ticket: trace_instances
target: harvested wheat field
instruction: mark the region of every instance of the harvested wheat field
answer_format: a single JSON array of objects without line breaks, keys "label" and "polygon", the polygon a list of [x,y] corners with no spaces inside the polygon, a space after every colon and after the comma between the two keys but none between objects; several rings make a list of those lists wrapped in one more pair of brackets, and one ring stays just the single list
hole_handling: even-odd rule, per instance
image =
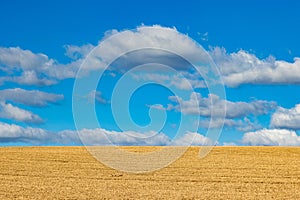
[{"label": "harvested wheat field", "polygon": [[[0,157],[1,161],[0,172],[0,199],[300,199],[300,148],[272,147],[215,147],[208,156],[202,159],[198,158],[199,147],[192,147],[178,160],[166,168],[154,172],[142,174],[131,174],[118,171],[109,168],[96,161],[87,151],[84,147],[12,147],[10,148],[0,148]],[[143,151],[149,147],[127,147],[132,151]]]}]

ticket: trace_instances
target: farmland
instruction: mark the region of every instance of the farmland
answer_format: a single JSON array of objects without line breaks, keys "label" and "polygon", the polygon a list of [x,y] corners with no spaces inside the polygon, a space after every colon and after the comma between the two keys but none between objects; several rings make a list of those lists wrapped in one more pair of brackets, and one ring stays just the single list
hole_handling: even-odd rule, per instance
[{"label": "farmland", "polygon": [[[284,147],[215,147],[206,158],[198,159],[199,147],[190,147],[182,157],[164,169],[150,173],[136,174],[121,172],[107,167],[100,163],[93,157],[88,152],[84,147],[5,147],[0,149],[0,199],[136,199],[258,199],[300,199],[300,148]],[[131,151],[149,151],[153,147],[124,147]]]}]

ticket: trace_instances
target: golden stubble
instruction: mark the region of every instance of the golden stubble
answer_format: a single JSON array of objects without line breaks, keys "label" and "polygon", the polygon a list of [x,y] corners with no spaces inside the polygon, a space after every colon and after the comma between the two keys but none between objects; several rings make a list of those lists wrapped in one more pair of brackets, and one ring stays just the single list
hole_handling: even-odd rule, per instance
[{"label": "golden stubble", "polygon": [[[199,159],[199,147],[190,147],[182,157],[167,167],[155,172],[138,174],[121,172],[110,168],[100,163],[83,147],[11,147],[9,148],[0,148],[0,199],[300,199],[300,148],[284,147],[215,147],[206,158]],[[132,152],[150,152],[161,147],[121,147]]]}]

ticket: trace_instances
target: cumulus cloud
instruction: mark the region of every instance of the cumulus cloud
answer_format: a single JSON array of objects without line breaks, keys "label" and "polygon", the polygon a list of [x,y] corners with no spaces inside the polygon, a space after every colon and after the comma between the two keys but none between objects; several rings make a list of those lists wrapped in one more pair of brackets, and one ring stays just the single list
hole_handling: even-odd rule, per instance
[{"label": "cumulus cloud", "polygon": [[[121,37],[114,37],[115,34],[120,33],[119,31],[115,30],[110,31],[106,33],[106,36],[100,43],[105,40],[105,42],[101,44],[104,45],[105,52],[98,52],[102,57],[103,61],[118,57],[125,52],[131,51],[134,49],[150,48],[153,47],[156,49],[166,49],[173,50],[178,53],[185,58],[193,60],[199,60],[199,57],[205,57],[204,50],[199,48],[195,41],[191,40],[188,36],[180,33],[174,28],[163,27],[158,25],[148,26],[142,26],[144,25],[138,27],[134,30],[128,30],[122,31]],[[147,51],[143,51],[135,52],[140,55],[134,58],[135,62],[139,63],[140,62],[144,63],[145,60],[151,63],[169,63],[169,66],[176,66],[179,68],[186,67],[186,65],[178,66],[178,63],[182,63],[183,60],[177,60],[180,58],[171,56],[169,53],[161,51],[155,51],[154,49]]]},{"label": "cumulus cloud", "polygon": [[[184,91],[190,89],[190,85],[194,88],[205,88],[206,85],[201,76],[205,76],[209,70],[207,65],[211,62],[206,51],[202,48],[193,40],[186,35],[179,32],[174,28],[163,27],[158,25],[148,26],[142,25],[133,30],[128,30],[120,31],[114,30],[107,32],[105,37],[99,42],[100,46],[99,48],[95,48],[82,67],[82,76],[89,74],[88,72],[95,70],[102,70],[109,65],[108,71],[114,74],[122,74],[137,66],[141,66],[148,63],[150,65],[143,69],[146,73],[144,74],[138,74],[133,77],[137,80],[152,81],[163,84],[169,87],[173,86]],[[177,74],[165,74],[164,68],[155,67],[154,65],[167,66],[180,73],[184,73],[184,77]],[[197,70],[191,65],[196,63],[200,65],[201,75],[197,73]]]},{"label": "cumulus cloud", "polygon": [[276,110],[276,112],[272,115],[271,120],[271,127],[278,128],[285,128],[289,129],[300,130],[300,104],[298,104],[294,107],[290,109],[287,109],[280,107]]},{"label": "cumulus cloud", "polygon": [[202,97],[200,93],[193,92],[188,100],[184,100],[180,97],[174,96],[169,97],[170,100],[176,104],[168,104],[168,110],[175,110],[181,112],[185,114],[193,114],[208,117],[214,116],[215,117],[220,117],[224,116],[224,108],[225,110],[225,117],[230,119],[234,118],[238,118],[245,117],[251,115],[259,115],[266,114],[277,107],[275,102],[270,102],[261,100],[257,100],[249,102],[234,102],[222,99],[220,99],[217,95],[209,94],[207,98]]},{"label": "cumulus cloud", "polygon": [[296,57],[293,62],[289,62],[281,60],[277,60],[273,57],[269,57],[265,59],[258,59],[255,55],[245,51],[241,50],[237,52],[231,53],[226,52],[225,48],[216,47],[210,51],[210,54],[219,67],[224,80],[225,84],[231,87],[236,87],[242,84],[300,84],[300,58]]},{"label": "cumulus cloud", "polygon": [[300,138],[296,133],[295,131],[283,129],[264,129],[260,130],[258,130],[258,131],[245,133],[242,140],[244,144],[250,145],[269,146],[296,146],[300,145]]},{"label": "cumulus cloud", "polygon": [[15,82],[24,85],[35,85],[42,86],[55,84],[59,80],[67,78],[74,78],[78,68],[80,66],[81,60],[77,60],[68,64],[59,64],[56,60],[48,58],[48,56],[44,54],[40,53],[34,53],[29,50],[24,50],[19,47],[11,47],[7,48],[3,47],[0,47],[0,70],[7,75],[1,77],[0,83],[7,82]]},{"label": "cumulus cloud", "polygon": [[19,88],[14,88],[12,89],[8,89],[0,90],[0,100],[5,101],[11,101],[17,103],[23,104],[29,106],[42,107],[46,106],[50,103],[56,103],[64,98],[64,96],[60,94],[56,94],[43,92],[38,90],[26,90]]},{"label": "cumulus cloud", "polygon": [[44,121],[37,115],[32,113],[32,112],[16,107],[11,104],[3,102],[0,102],[0,118],[10,119],[15,120],[20,122],[35,123],[41,123]]}]

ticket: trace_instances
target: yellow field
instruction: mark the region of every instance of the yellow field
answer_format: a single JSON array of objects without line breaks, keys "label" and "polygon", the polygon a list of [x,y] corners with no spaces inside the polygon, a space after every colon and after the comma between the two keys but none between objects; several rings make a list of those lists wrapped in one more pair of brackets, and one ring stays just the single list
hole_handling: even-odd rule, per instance
[{"label": "yellow field", "polygon": [[[14,147],[12,148],[0,148],[0,199],[123,199],[241,199],[300,199],[300,148],[270,147],[215,147],[208,156],[203,159],[198,158],[199,147],[191,147],[184,156],[168,167],[156,172],[141,174],[129,174],[111,169],[98,162],[82,147],[30,147],[20,148]],[[131,147],[130,150],[145,151],[145,147]]]}]

